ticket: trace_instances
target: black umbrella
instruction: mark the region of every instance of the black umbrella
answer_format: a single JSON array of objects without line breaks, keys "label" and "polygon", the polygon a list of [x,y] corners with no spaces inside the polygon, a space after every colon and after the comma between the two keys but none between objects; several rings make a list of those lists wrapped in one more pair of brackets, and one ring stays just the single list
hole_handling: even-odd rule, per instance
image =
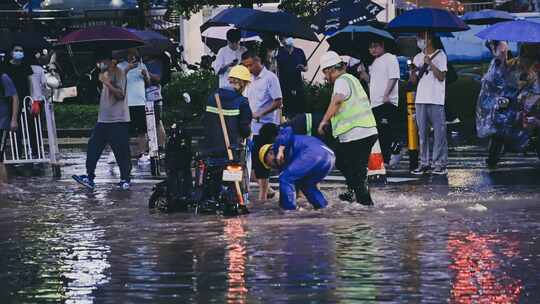
[{"label": "black umbrella", "polygon": [[421,32],[455,32],[468,30],[470,27],[465,24],[462,20],[452,13],[447,10],[431,8],[422,8],[420,9],[415,9],[405,12],[392,20],[388,25],[388,30],[396,32],[416,33]]},{"label": "black umbrella", "polygon": [[34,32],[0,32],[0,50],[9,51],[11,47],[15,44],[21,45],[25,49],[35,50],[39,50],[51,48],[51,44],[45,40],[42,34]]},{"label": "black umbrella", "polygon": [[361,59],[364,62],[369,62],[371,58],[368,49],[369,43],[373,41],[384,41],[386,51],[393,53],[396,53],[396,44],[393,36],[389,32],[368,25],[358,26],[348,26],[336,33],[327,39],[331,49],[341,55],[346,55]]},{"label": "black umbrella", "polygon": [[221,12],[201,26],[201,32],[204,32],[208,27],[217,26],[232,25],[239,29],[261,33],[267,33],[293,37],[313,41],[318,41],[317,37],[313,31],[308,26],[301,22],[299,18],[287,12],[267,12],[245,8],[230,8]]},{"label": "black umbrella", "polygon": [[384,9],[383,7],[369,0],[337,0],[333,1],[319,12],[315,17],[312,27],[317,33],[321,33],[326,35],[330,35],[344,28],[349,25],[356,25],[366,23],[373,20],[376,20],[376,15]]},{"label": "black umbrella", "polygon": [[165,51],[172,49],[174,47],[173,44],[169,38],[159,33],[154,31],[145,30],[127,29],[138,37],[145,42],[145,45],[139,48],[140,53],[143,55],[158,55]]},{"label": "black umbrella", "polygon": [[467,24],[482,25],[489,25],[494,24],[499,22],[510,21],[517,19],[508,12],[490,9],[480,10],[481,11],[470,12],[466,13],[462,18]]}]

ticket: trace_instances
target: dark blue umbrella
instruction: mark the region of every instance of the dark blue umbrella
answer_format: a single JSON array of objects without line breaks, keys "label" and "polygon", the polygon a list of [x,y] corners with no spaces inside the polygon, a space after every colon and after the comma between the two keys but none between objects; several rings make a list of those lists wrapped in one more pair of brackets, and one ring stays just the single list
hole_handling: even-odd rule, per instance
[{"label": "dark blue umbrella", "polygon": [[376,15],[384,9],[383,7],[369,0],[333,0],[316,15],[312,27],[317,33],[321,33],[326,35],[330,35],[344,28],[349,25],[355,25],[365,23],[369,21],[376,20]]},{"label": "dark blue umbrella", "polygon": [[500,22],[515,20],[516,18],[508,12],[498,10],[487,9],[474,12],[469,12],[465,14],[462,18],[467,24],[480,25],[489,25],[494,24]]},{"label": "dark blue umbrella", "polygon": [[468,30],[469,28],[462,20],[452,13],[447,10],[430,8],[421,8],[407,11],[392,20],[388,25],[387,29],[396,32],[455,32]]},{"label": "dark blue umbrella", "polygon": [[292,37],[314,41],[318,41],[316,35],[308,26],[301,22],[299,18],[287,12],[267,12],[245,8],[230,8],[221,12],[201,26],[201,33],[210,27],[217,26],[232,25],[239,29],[261,33],[267,33]]},{"label": "dark blue umbrella", "polygon": [[487,28],[476,34],[477,37],[486,40],[499,40],[530,43],[540,43],[540,23],[523,20],[518,20],[514,21],[510,21],[498,23]]}]

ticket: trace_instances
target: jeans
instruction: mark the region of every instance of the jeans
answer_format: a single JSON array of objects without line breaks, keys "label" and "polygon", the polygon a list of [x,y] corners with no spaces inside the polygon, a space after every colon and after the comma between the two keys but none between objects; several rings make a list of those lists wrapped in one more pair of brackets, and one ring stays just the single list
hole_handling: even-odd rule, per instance
[{"label": "jeans", "polygon": [[129,137],[129,122],[109,123],[100,123],[98,122],[95,127],[89,140],[88,144],[86,166],[88,177],[92,179],[95,178],[95,171],[97,163],[106,145],[109,144],[113,151],[115,157],[120,169],[121,176],[121,180],[129,181],[131,168]]},{"label": "jeans", "polygon": [[[419,139],[419,151],[421,166],[429,166],[432,162],[435,167],[445,168],[447,166],[448,156],[447,131],[445,110],[443,105],[429,104],[420,104],[416,103],[416,122],[418,127]],[[432,127],[434,131],[433,151],[430,154],[430,142],[429,144],[430,127]]]}]

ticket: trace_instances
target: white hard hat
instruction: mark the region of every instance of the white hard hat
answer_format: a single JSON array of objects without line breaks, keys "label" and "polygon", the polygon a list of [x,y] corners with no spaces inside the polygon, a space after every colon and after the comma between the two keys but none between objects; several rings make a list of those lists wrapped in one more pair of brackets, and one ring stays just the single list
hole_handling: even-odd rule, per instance
[{"label": "white hard hat", "polygon": [[341,56],[339,56],[336,52],[332,51],[329,51],[323,55],[320,59],[320,62],[321,70],[334,66],[340,63],[344,62],[344,61]]}]

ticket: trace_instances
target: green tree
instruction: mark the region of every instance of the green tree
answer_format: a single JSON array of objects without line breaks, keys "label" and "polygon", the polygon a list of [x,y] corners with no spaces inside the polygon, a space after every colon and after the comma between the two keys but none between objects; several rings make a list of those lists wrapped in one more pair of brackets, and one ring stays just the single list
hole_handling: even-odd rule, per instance
[{"label": "green tree", "polygon": [[331,2],[331,0],[283,0],[279,6],[280,9],[286,11],[303,18],[307,20],[311,20],[319,11]]}]

